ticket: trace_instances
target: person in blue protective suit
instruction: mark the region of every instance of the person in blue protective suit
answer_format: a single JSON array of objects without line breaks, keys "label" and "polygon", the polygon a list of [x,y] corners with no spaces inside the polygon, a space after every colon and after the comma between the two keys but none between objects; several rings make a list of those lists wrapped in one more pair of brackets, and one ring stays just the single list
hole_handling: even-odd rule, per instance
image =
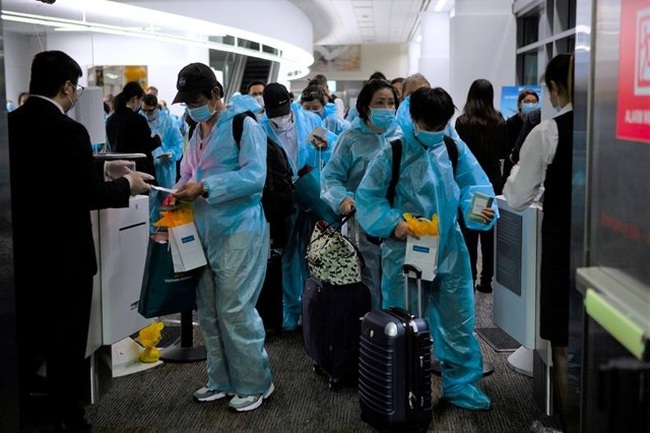
[{"label": "person in blue protective suit", "polygon": [[177,171],[176,162],[182,158],[184,139],[174,120],[170,117],[169,113],[159,108],[157,97],[153,94],[146,94],[143,98],[142,112],[146,118],[152,135],[159,135],[161,142],[161,146],[152,151],[154,162],[155,175],[159,186],[167,188],[172,188],[176,182],[177,178]]},{"label": "person in blue protective suit", "polygon": [[[370,164],[357,190],[357,217],[363,229],[370,235],[383,238],[382,249],[382,294],[384,307],[404,304],[404,277],[402,272],[405,256],[407,235],[413,235],[403,217],[404,213],[430,218],[438,214],[440,236],[437,269],[433,282],[422,281],[422,312],[431,329],[435,353],[441,364],[443,398],[457,406],[473,410],[486,410],[490,408],[490,398],[475,384],[483,375],[482,358],[477,337],[474,331],[474,291],[468,253],[458,221],[458,207],[468,217],[473,195],[480,192],[493,198],[494,192],[488,178],[474,157],[461,140],[456,140],[458,151],[458,164],[455,175],[443,139],[444,129],[453,115],[455,107],[449,94],[442,88],[422,88],[411,94],[410,109],[413,127],[405,131],[402,140],[403,149],[393,208],[386,197],[392,170],[392,147],[386,146]],[[467,221],[472,228],[485,230],[494,226],[498,213],[496,204],[483,209],[478,219]],[[416,311],[415,283],[411,282],[409,311]]]},{"label": "person in blue protective suit", "polygon": [[[404,80],[403,87],[403,97],[398,108],[396,116],[396,121],[402,131],[413,129],[413,124],[411,120],[410,109],[410,95],[417,90],[421,88],[431,88],[430,82],[420,73],[416,73],[409,76]],[[452,124],[449,122],[445,127],[444,134],[449,136],[455,140],[460,140],[459,136],[456,130]]]},{"label": "person in blue protective suit", "polygon": [[[156,95],[152,93],[146,93],[143,98],[140,112],[144,115],[151,130],[151,135],[159,138],[161,145],[152,151],[156,180],[159,186],[166,188],[171,188],[177,183],[177,169],[183,153],[184,139],[180,131],[168,113],[160,109]],[[149,194],[150,222],[150,233],[154,233],[159,229],[153,224],[161,218],[160,211],[163,199],[167,194],[152,188]]]},{"label": "person in blue protective suit", "polygon": [[[326,201],[335,212],[346,215],[356,208],[355,193],[369,163],[387,143],[386,132],[393,129],[398,98],[395,90],[386,80],[374,79],[367,82],[359,94],[356,105],[359,116],[352,123],[351,129],[340,135],[333,156],[323,170],[321,177],[321,198]],[[381,250],[378,239],[369,238],[364,230],[359,227],[358,222],[354,219],[348,223],[348,233],[351,238],[360,240],[358,247],[364,258],[365,266],[362,270],[362,280],[371,292],[371,304],[373,309],[381,308]]]},{"label": "person in blue protective suit", "polygon": [[255,307],[264,281],[269,250],[268,228],[261,203],[261,198],[266,176],[266,138],[262,129],[253,119],[245,118],[240,146],[236,143],[232,134],[232,118],[240,110],[234,102],[229,108],[221,104],[222,88],[211,68],[203,63],[191,63],[178,73],[177,90],[173,103],[186,103],[189,115],[198,124],[181,162],[181,176],[176,186],[179,190],[173,194],[177,199],[192,202],[196,227],[209,265],[203,269],[197,289],[197,309],[200,328],[207,353],[207,383],[193,394],[196,400],[205,402],[230,397],[229,408],[238,412],[254,410],[274,391],[268,356],[264,348],[265,334],[263,323]]},{"label": "person in blue protective suit", "polygon": [[[260,119],[260,124],[270,138],[281,145],[287,153],[294,175],[294,180],[304,173],[316,167],[309,165],[314,163],[315,152],[309,140],[310,134],[318,127],[322,127],[322,121],[318,115],[302,109],[299,104],[291,102],[291,96],[285,86],[279,83],[268,83],[264,90],[263,96],[265,107],[265,115]],[[309,273],[305,257],[307,248],[315,223],[314,217],[299,207],[298,212],[287,219],[288,240],[282,252],[283,305],[284,315],[283,330],[294,330],[298,327],[302,310],[301,299],[305,281]],[[327,134],[326,139],[329,147],[333,148],[336,134]],[[319,189],[313,193],[319,198]]]},{"label": "person in blue protective suit", "polygon": [[321,118],[323,123],[323,127],[327,129],[335,134],[339,135],[350,127],[350,123],[338,116],[337,107],[333,102],[326,102],[326,97],[322,89],[317,85],[309,85],[302,91],[300,99],[300,104],[304,110],[313,112]]}]

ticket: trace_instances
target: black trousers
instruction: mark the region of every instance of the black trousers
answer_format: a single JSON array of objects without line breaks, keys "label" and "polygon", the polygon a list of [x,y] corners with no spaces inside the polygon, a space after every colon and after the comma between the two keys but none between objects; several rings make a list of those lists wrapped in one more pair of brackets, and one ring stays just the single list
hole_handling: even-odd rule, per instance
[{"label": "black trousers", "polygon": [[[482,286],[491,286],[494,270],[494,227],[487,231],[480,231],[468,229],[461,224],[466,245],[469,251],[472,274],[474,282]],[[478,248],[479,241],[480,239],[482,262],[480,279],[477,274]]]},{"label": "black trousers", "polygon": [[83,387],[88,384],[89,364],[85,359],[93,284],[93,277],[65,271],[56,275],[62,283],[61,289],[56,289],[50,284],[44,284],[38,289],[30,294],[31,303],[24,302],[18,307],[19,339],[19,356],[21,360],[21,391],[24,403],[33,406],[28,395],[30,384],[35,374],[33,367],[35,358],[44,360],[46,368],[46,384],[49,395],[50,407],[49,413],[38,413],[33,415],[47,418],[53,414],[59,421],[73,424],[83,418],[85,414],[84,406],[88,392]]}]

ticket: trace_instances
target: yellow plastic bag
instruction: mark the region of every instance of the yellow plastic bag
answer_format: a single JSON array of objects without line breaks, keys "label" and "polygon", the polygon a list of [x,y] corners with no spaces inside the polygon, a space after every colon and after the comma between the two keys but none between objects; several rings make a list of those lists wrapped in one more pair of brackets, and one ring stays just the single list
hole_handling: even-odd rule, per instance
[{"label": "yellow plastic bag", "polygon": [[144,349],[139,356],[140,361],[144,363],[152,363],[158,361],[160,357],[160,350],[154,346],[161,340],[161,331],[165,325],[161,322],[155,321],[144,328],[140,330],[136,341],[143,345]]}]

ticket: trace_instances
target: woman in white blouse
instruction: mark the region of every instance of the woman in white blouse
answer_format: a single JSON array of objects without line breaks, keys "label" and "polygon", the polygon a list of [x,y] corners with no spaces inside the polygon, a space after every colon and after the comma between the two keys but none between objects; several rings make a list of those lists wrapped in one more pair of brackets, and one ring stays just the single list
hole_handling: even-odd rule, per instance
[{"label": "woman in white blouse", "polygon": [[573,73],[573,54],[561,54],[554,57],[548,64],[543,78],[549,93],[551,103],[558,113],[553,119],[544,120],[531,131],[522,145],[519,163],[513,167],[502,192],[511,207],[522,210],[532,203],[543,185],[544,189],[543,204],[544,217],[542,224],[542,252],[540,274],[540,336],[550,341],[552,347],[554,407],[559,415],[563,431],[567,431],[568,366],[569,303],[570,287],[571,192],[573,144],[573,110],[572,105]]}]

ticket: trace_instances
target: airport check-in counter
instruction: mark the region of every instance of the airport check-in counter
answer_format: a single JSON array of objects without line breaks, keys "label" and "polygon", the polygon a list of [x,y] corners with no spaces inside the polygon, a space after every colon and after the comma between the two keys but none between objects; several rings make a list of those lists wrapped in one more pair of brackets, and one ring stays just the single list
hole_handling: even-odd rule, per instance
[{"label": "airport check-in counter", "polygon": [[111,346],[132,335],[150,323],[150,319],[146,319],[138,313],[138,307],[149,236],[149,196],[137,195],[130,198],[129,207],[104,209],[91,212],[95,245],[99,266],[99,270],[94,279],[93,298],[87,350],[87,356],[91,356],[91,375],[90,380],[91,402],[95,402],[98,398],[109,386],[111,378],[120,375],[115,369],[119,369]]},{"label": "airport check-in counter", "polygon": [[493,303],[493,322],[522,346],[507,358],[509,367],[522,374],[533,377],[535,399],[537,403],[548,414],[552,414],[550,370],[552,362],[550,344],[538,336],[538,308],[539,266],[541,255],[541,225],[543,212],[540,204],[536,202],[523,210],[516,210],[510,206],[504,196],[500,195],[497,199],[500,217],[495,226],[495,259]]},{"label": "airport check-in counter", "polygon": [[[95,275],[86,355],[90,357],[90,402],[94,403],[110,386],[110,379],[133,371],[124,369],[125,359],[135,356],[137,344],[127,337],[136,333],[150,322],[137,312],[149,237],[149,195],[137,195],[130,197],[129,207],[104,209],[91,211],[95,252],[98,262],[98,271]],[[106,145],[106,136],[103,106],[103,88],[87,86],[69,116],[84,125],[88,131],[93,145],[97,171],[103,176],[104,163],[115,159],[134,161],[146,156],[141,153],[119,153],[109,152]]]}]

